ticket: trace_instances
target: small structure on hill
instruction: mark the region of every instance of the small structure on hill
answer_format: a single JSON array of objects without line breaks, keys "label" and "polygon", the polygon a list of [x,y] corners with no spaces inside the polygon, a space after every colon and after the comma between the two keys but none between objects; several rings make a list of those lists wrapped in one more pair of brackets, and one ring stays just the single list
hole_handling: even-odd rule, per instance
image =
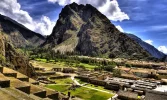
[{"label": "small structure on hill", "polygon": [[53,71],[58,72],[62,72],[62,68],[52,68]]},{"label": "small structure on hill", "polygon": [[61,72],[66,73],[74,73],[75,70],[72,68],[63,68],[63,71]]},{"label": "small structure on hill", "polygon": [[158,69],[157,74],[162,75],[167,75],[167,70],[159,70]]},{"label": "small structure on hill", "polygon": [[[138,94],[133,92],[125,91],[120,91],[116,94],[118,94],[118,99],[123,100],[140,100],[138,98]],[[150,98],[150,100],[151,100],[151,99]]]},{"label": "small structure on hill", "polygon": [[167,100],[167,92],[153,91],[146,91],[145,100]]}]

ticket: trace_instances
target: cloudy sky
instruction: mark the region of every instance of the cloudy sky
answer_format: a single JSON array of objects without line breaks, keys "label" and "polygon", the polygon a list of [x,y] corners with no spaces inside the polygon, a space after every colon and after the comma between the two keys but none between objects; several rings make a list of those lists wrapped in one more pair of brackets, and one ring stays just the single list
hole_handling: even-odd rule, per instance
[{"label": "cloudy sky", "polygon": [[62,8],[67,4],[74,2],[78,3],[79,4],[91,4],[108,17],[111,21],[121,31],[134,34],[141,38],[148,43],[155,46],[157,48],[161,51],[167,54],[167,12],[167,0],[0,0],[0,14],[2,14],[12,18],[13,19],[24,25],[28,28],[36,32],[40,33],[44,35],[49,35],[51,32],[58,18],[59,13],[60,13]]}]

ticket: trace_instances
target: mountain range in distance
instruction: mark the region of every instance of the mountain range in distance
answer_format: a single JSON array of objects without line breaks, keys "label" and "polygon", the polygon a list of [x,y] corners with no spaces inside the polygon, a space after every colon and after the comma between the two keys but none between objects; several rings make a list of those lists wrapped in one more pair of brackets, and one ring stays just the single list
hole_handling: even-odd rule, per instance
[{"label": "mountain range in distance", "polygon": [[111,22],[106,16],[99,12],[96,8],[89,4],[85,5],[79,5],[75,3],[72,3],[72,4],[65,6],[62,10],[59,16],[59,18],[51,34],[46,38],[38,33],[33,32],[17,22],[8,17],[1,15],[0,16],[0,27],[2,31],[3,32],[8,36],[9,40],[11,40],[14,46],[18,48],[35,47],[39,47],[51,49],[55,51],[59,51],[63,53],[68,52],[78,52],[82,55],[91,56],[99,56],[108,57],[113,54],[117,56],[118,57],[125,57],[129,58],[133,57],[140,58],[150,57],[152,56],[156,58],[163,58],[167,55],[157,50],[156,48],[149,44],[143,41],[139,38],[136,36],[132,34],[128,34],[120,32]]},{"label": "mountain range in distance", "polygon": [[8,35],[9,40],[11,40],[15,47],[25,47],[38,46],[42,44],[45,40],[45,37],[38,33],[36,33],[30,30],[24,26],[10,18],[6,16],[0,15],[0,27],[3,32],[6,33],[7,37]]}]

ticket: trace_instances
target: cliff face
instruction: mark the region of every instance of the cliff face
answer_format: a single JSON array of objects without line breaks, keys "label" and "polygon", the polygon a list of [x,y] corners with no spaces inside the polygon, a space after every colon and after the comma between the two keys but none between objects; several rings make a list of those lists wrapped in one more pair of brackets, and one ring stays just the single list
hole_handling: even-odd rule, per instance
[{"label": "cliff face", "polygon": [[136,36],[132,34],[127,34],[127,36],[128,36],[134,40],[142,47],[150,53],[153,57],[161,59],[165,57],[165,54],[156,49],[155,47],[145,42]]},{"label": "cliff face", "polygon": [[0,64],[1,66],[5,66],[6,68],[6,66],[16,70],[30,77],[34,77],[35,75],[35,71],[32,65],[29,64],[29,62],[28,58],[27,58],[18,52],[17,49],[14,48],[10,41],[9,39],[8,41],[7,35],[4,35],[6,34],[0,32]]},{"label": "cliff face", "polygon": [[41,45],[45,40],[45,38],[41,35],[30,30],[25,27],[17,22],[5,16],[1,15],[0,16],[0,25],[1,31],[5,33],[11,41],[15,47],[35,47]]},{"label": "cliff face", "polygon": [[98,56],[107,56],[111,54],[115,54],[118,57],[134,57],[138,56],[147,57],[151,55],[146,51],[135,41],[123,33],[120,32],[110,21],[107,17],[100,13],[97,9],[90,5],[89,4],[85,5],[79,5],[75,3],[72,4],[68,5],[63,8],[61,14],[60,12],[59,18],[56,25],[53,30],[52,34],[47,38],[45,42],[42,46],[46,48],[50,48],[56,51],[66,52],[70,52],[73,51],[78,52],[83,55]]}]

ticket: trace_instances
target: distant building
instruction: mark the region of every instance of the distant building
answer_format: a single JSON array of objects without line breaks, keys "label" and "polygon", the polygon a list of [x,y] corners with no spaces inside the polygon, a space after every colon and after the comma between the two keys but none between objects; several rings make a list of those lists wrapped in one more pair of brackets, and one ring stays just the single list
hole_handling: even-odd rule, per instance
[{"label": "distant building", "polygon": [[167,70],[159,70],[158,69],[157,74],[162,75],[167,75]]},{"label": "distant building", "polygon": [[126,91],[120,91],[116,94],[118,94],[118,99],[123,100],[140,100],[138,98],[138,94],[134,92]]},{"label": "distant building", "polygon": [[145,96],[145,100],[167,100],[167,92],[153,91],[147,91]]},{"label": "distant building", "polygon": [[62,72],[62,68],[52,68],[53,71],[58,72]]},{"label": "distant building", "polygon": [[63,68],[63,73],[74,73],[76,71],[72,68]]},{"label": "distant building", "polygon": [[120,83],[114,81],[112,82],[108,82],[105,86],[106,89],[110,89],[113,90],[118,91],[122,88],[121,87]]},{"label": "distant building", "polygon": [[150,75],[155,75],[156,73],[156,71],[154,70],[149,70],[137,69],[138,70],[134,70],[132,71],[134,75],[139,76],[137,77],[148,78],[149,76]]}]

